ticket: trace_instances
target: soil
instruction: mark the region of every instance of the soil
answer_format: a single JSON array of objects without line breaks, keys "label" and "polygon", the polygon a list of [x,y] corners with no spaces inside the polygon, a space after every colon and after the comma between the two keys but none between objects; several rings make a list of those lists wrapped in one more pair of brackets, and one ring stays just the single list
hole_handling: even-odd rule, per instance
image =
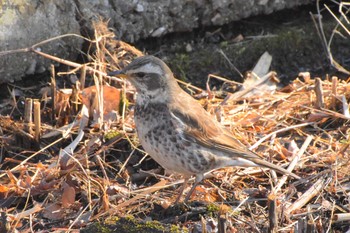
[{"label": "soil", "polygon": [[[226,55],[231,63],[242,73],[252,69],[262,54],[267,50],[273,57],[271,69],[277,72],[284,85],[298,76],[299,72],[309,71],[312,75],[323,78],[327,75],[336,75],[342,78],[347,78],[348,76],[339,72],[331,66],[322,42],[310,14],[317,14],[315,5],[290,10],[285,10],[270,15],[254,17],[229,24],[222,27],[202,28],[186,33],[172,34],[158,39],[154,38],[137,42],[136,47],[148,53],[153,54],[167,61],[176,76],[184,81],[189,82],[200,87],[204,87],[208,74],[216,74],[233,80],[242,82],[242,77],[230,67],[229,62],[217,51],[222,50]],[[333,58],[350,71],[350,40],[337,34],[334,38],[330,47]],[[336,26],[336,20],[327,12],[322,12],[323,29],[327,39]],[[338,28],[339,32],[346,35],[342,29]]]},{"label": "soil", "polygon": [[[215,74],[236,81],[242,82],[242,76],[230,67],[229,62],[217,51],[222,50],[232,64],[242,73],[253,68],[260,56],[267,50],[273,57],[271,69],[277,71],[283,85],[295,79],[300,71],[308,71],[312,73],[312,77],[318,76],[325,78],[335,74],[339,77],[345,79],[349,76],[338,72],[330,66],[320,38],[317,33],[316,27],[310,17],[310,12],[317,13],[313,6],[279,12],[272,15],[255,17],[244,20],[220,27],[202,28],[186,33],[168,35],[162,38],[145,40],[137,42],[135,46],[139,49],[155,55],[166,61],[178,78],[203,88],[206,82],[208,74]],[[13,85],[36,87],[32,90],[26,90],[26,94],[17,99],[17,106],[21,111],[14,109],[2,109],[0,113],[4,115],[11,110],[13,118],[20,118],[25,97],[39,98],[38,90],[49,82],[49,74],[44,74],[36,77],[35,82],[33,77],[28,77]],[[350,40],[337,34],[333,40],[331,46],[333,58],[350,71]],[[152,222],[152,225],[147,224],[145,232],[167,232],[174,227],[156,222]],[[337,22],[324,12],[323,27],[328,39]],[[195,210],[189,211],[195,215],[188,218],[198,221],[200,216],[210,212],[208,206],[195,206]],[[125,149],[125,153],[118,152],[119,160],[123,162],[128,159],[129,144],[125,146],[125,142],[121,142],[115,147]],[[119,223],[128,226],[129,233],[131,226],[135,226],[136,232],[140,232],[140,224],[129,218],[122,218]],[[137,165],[144,155],[135,153],[139,156],[130,160],[128,169],[140,169]],[[7,85],[1,85],[0,90],[0,99],[8,98],[9,93]],[[151,213],[153,219],[164,222],[168,222],[158,217],[160,206],[151,206],[155,209]],[[147,171],[158,166],[153,162],[146,161],[141,169]],[[104,231],[99,224],[92,226],[91,232]],[[146,181],[139,181],[147,186],[154,181],[150,178]],[[64,80],[60,87],[65,86],[70,87],[69,80]],[[114,155],[110,154],[108,158],[116,164]],[[218,81],[210,84],[221,86],[222,82]],[[189,215],[180,215],[187,220]],[[173,210],[178,214],[183,214],[178,210]],[[177,216],[171,212],[169,216]],[[57,149],[52,155],[57,155]],[[179,232],[176,227],[173,232]],[[132,175],[137,173],[129,171]],[[189,212],[186,208],[183,212]],[[132,180],[135,184],[139,182]],[[144,214],[140,210],[140,215]],[[341,33],[345,34],[340,28]]]}]

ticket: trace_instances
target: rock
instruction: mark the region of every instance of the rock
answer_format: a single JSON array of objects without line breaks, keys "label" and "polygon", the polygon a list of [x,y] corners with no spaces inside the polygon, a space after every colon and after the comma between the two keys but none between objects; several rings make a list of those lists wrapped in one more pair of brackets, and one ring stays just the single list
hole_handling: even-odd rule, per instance
[{"label": "rock", "polygon": [[135,11],[139,13],[144,12],[144,8],[143,5],[139,4],[137,4],[135,8]]},{"label": "rock", "polygon": [[[52,0],[41,1],[37,0],[23,0],[19,1],[2,1],[0,11],[0,51],[5,51],[31,47],[34,44],[44,40],[68,33],[80,34],[80,32],[86,32],[85,37],[93,32],[92,22],[101,19],[108,20],[110,27],[115,29],[117,38],[133,43],[138,40],[149,37],[157,37],[174,32],[187,32],[199,27],[214,26],[219,26],[232,21],[259,14],[268,14],[277,10],[294,7],[298,5],[314,2],[311,0],[294,1],[282,0],[248,0],[244,1],[228,0],[194,0],[190,1],[172,0],[135,0],[131,1],[119,0],[110,1],[102,0],[77,0],[73,1],[69,0],[56,1]],[[17,80],[23,76],[26,71],[35,72],[45,69],[53,62],[29,52],[24,53],[13,53],[0,56],[0,83]],[[40,46],[44,53],[54,54],[60,58],[74,60],[80,50],[83,41],[75,37],[66,37],[68,38],[53,41]]]},{"label": "rock", "polygon": [[[6,51],[27,48],[41,41],[68,33],[73,33],[80,34],[80,28],[78,23],[75,18],[75,14],[76,6],[69,0],[64,0],[57,2],[53,0],[43,1],[27,0],[21,1],[5,1],[1,3],[0,14],[0,51]],[[23,52],[21,53],[13,53],[0,56],[0,83],[7,82],[11,82],[18,79],[27,74],[33,74],[44,69],[43,67],[49,67],[52,61],[43,58],[30,52]],[[49,43],[40,45],[41,50],[46,53],[51,54],[66,59],[75,59],[77,49],[81,49],[82,40],[75,37],[71,37],[60,40],[55,40]]]},{"label": "rock", "polygon": [[222,14],[218,13],[211,19],[211,21],[213,24],[214,25],[222,25],[224,20],[221,15]]},{"label": "rock", "polygon": [[163,27],[160,27],[153,31],[151,34],[152,37],[159,37],[164,34],[165,34],[166,28],[162,26]]},{"label": "rock", "polygon": [[186,52],[188,52],[188,53],[193,51],[193,49],[191,45],[192,44],[187,43],[189,44],[187,44],[185,50],[186,48]]}]

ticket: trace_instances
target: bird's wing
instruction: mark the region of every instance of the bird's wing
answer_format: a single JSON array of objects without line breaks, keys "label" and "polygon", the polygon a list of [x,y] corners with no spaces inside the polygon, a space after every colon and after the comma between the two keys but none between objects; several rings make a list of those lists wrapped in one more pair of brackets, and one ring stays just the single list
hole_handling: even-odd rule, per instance
[{"label": "bird's wing", "polygon": [[223,152],[229,157],[243,158],[255,163],[255,164],[275,170],[283,174],[288,174],[296,178],[301,178],[296,175],[280,167],[262,159],[260,156],[246,148],[243,144],[236,139],[216,121],[202,107],[196,100],[192,99],[188,101],[187,100],[173,105],[174,107],[170,107],[170,111],[173,118],[173,124],[181,130],[181,133],[185,139],[199,144],[203,146]]},{"label": "bird's wing", "polygon": [[206,147],[219,150],[227,153],[228,157],[229,155],[236,156],[246,159],[253,158],[259,158],[258,155],[248,150],[242,143],[237,140],[219,125],[219,123],[212,119],[212,117],[203,109],[202,111],[194,110],[192,105],[191,111],[186,110],[186,111],[180,108],[172,109],[171,112],[173,119],[173,123],[179,128],[181,128],[181,132],[185,139],[199,144]]}]

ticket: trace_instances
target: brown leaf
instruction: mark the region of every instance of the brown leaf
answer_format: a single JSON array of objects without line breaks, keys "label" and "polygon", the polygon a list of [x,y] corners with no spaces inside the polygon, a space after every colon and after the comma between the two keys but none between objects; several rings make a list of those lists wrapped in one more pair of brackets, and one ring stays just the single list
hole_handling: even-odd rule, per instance
[{"label": "brown leaf", "polygon": [[72,205],[75,201],[75,197],[76,193],[75,189],[67,184],[64,184],[64,190],[62,196],[62,206],[65,208],[67,208]]},{"label": "brown leaf", "polygon": [[[122,90],[111,86],[104,85],[103,88],[103,97],[104,115],[108,114],[109,113],[114,110],[114,111],[118,111],[120,102],[121,100],[121,96]],[[88,108],[89,112],[89,116],[90,116],[94,115],[92,114],[94,110],[98,110],[98,106],[97,104],[98,102],[96,98],[97,91],[96,86],[91,86],[89,87],[84,89],[81,94],[82,103]]]},{"label": "brown leaf", "polygon": [[1,185],[0,186],[0,191],[1,193],[8,192],[10,190],[7,186]]},{"label": "brown leaf", "polygon": [[64,218],[65,216],[63,210],[59,204],[52,204],[45,208],[43,212],[43,216],[48,219],[55,220],[59,220]]},{"label": "brown leaf", "polygon": [[329,119],[329,115],[322,113],[311,113],[306,121],[307,122],[315,122],[322,123]]}]

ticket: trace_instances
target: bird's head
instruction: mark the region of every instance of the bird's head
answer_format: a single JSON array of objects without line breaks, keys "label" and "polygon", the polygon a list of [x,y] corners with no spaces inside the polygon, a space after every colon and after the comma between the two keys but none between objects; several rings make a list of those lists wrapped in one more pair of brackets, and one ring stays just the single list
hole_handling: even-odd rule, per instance
[{"label": "bird's head", "polygon": [[135,59],[127,66],[124,69],[111,73],[117,76],[124,78],[129,81],[136,89],[141,98],[146,98],[150,100],[165,100],[168,96],[167,92],[171,92],[175,89],[177,90],[178,85],[174,77],[172,72],[168,66],[160,59],[153,56],[143,56]]}]

